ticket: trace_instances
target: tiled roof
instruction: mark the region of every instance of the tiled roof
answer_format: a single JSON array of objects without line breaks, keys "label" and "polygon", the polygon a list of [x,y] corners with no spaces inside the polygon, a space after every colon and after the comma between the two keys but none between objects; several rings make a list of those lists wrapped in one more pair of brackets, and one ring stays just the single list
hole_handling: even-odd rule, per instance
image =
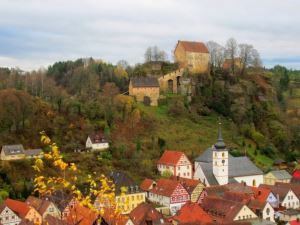
[{"label": "tiled roof", "polygon": [[146,191],[148,191],[151,186],[155,181],[151,179],[146,178],[141,184],[140,186],[141,190]]},{"label": "tiled roof", "polygon": [[180,183],[180,182],[172,180],[162,178],[158,180],[156,185],[153,189],[149,190],[151,192],[160,195],[170,197],[173,193],[174,191],[179,185],[182,186]]},{"label": "tiled roof", "polygon": [[300,220],[298,219],[296,220],[289,221],[289,225],[300,225]]},{"label": "tiled roof", "polygon": [[245,204],[249,202],[251,198],[251,195],[245,193],[230,191],[226,191],[224,194],[223,199],[224,199],[237,202],[245,203]]},{"label": "tiled roof", "polygon": [[39,155],[43,152],[42,149],[27,149],[29,150],[25,150],[24,152],[26,156],[35,156]]},{"label": "tiled roof", "polygon": [[276,181],[275,186],[288,188],[292,190],[297,196],[300,200],[300,184],[298,183],[287,183],[277,182]]},{"label": "tiled roof", "polygon": [[40,199],[32,196],[29,196],[26,200],[25,202],[34,208],[42,215],[43,215],[51,203],[50,201],[44,199]]},{"label": "tiled roof", "polygon": [[24,154],[24,149],[22,144],[18,144],[14,145],[3,145],[2,147],[2,151],[4,151],[5,155],[15,155]]},{"label": "tiled roof", "polygon": [[270,195],[271,191],[271,190],[266,188],[260,187],[251,187],[252,191],[253,190],[255,196],[255,200],[256,199],[261,202],[266,202],[269,195]]},{"label": "tiled roof", "polygon": [[19,201],[11,199],[6,199],[4,202],[5,205],[17,214],[20,218],[24,218],[27,214],[30,209],[30,207],[26,203]]},{"label": "tiled roof", "polygon": [[174,166],[177,165],[177,164],[180,159],[184,154],[183,152],[178,151],[166,150],[161,157],[158,162],[158,164],[165,164]]},{"label": "tiled roof", "polygon": [[222,218],[227,221],[233,221],[234,218],[240,210],[244,205],[240,203],[232,201],[222,199],[213,197],[208,197],[204,198],[202,203],[201,205],[204,210],[208,213],[213,215],[218,218]]},{"label": "tiled roof", "polygon": [[190,195],[198,185],[201,184],[200,180],[196,180],[192,179],[184,178],[173,176],[170,178],[173,180],[179,181],[188,192]]},{"label": "tiled roof", "polygon": [[58,208],[62,213],[71,201],[73,198],[74,197],[70,194],[67,194],[62,191],[57,191],[53,193],[52,192],[51,196],[47,196],[46,198],[53,202]]},{"label": "tiled roof", "polygon": [[152,221],[152,224],[160,224],[164,225],[169,224],[162,214],[156,210],[153,206],[147,203],[141,203],[134,209],[128,215],[132,222],[137,225],[147,225],[147,222],[145,221]]},{"label": "tiled roof", "polygon": [[127,215],[119,214],[116,215],[116,214],[112,208],[109,208],[104,210],[104,213],[101,218],[104,221],[101,221],[101,224],[110,225],[123,225],[127,224],[127,223],[129,219]]},{"label": "tiled roof", "polygon": [[68,224],[85,225],[93,225],[96,220],[98,219],[98,215],[90,209],[83,206],[81,206],[78,204],[76,204],[74,208],[71,209],[69,214],[67,218],[66,217],[66,221]]},{"label": "tiled roof", "polygon": [[69,224],[65,221],[59,219],[55,217],[48,214],[47,215],[43,220],[43,221],[42,225],[67,225]]},{"label": "tiled roof", "polygon": [[192,52],[205,53],[209,53],[208,49],[204,43],[203,42],[199,42],[183,41],[178,41],[178,44],[176,45],[180,44],[182,45],[185,50],[185,51]]},{"label": "tiled roof", "polygon": [[108,174],[107,178],[111,180],[114,184],[115,185],[115,189],[116,195],[120,194],[121,193],[121,189],[122,187],[126,187],[128,189],[127,194],[130,193],[136,193],[141,192],[140,188],[139,187],[130,176],[129,177],[126,173],[119,171],[112,171]]},{"label": "tiled roof", "polygon": [[290,179],[293,177],[285,170],[274,170],[276,171],[272,171],[268,172],[271,173],[274,177],[275,175],[276,179],[280,180],[285,179]]},{"label": "tiled roof", "polygon": [[130,81],[133,87],[159,87],[159,83],[157,78],[153,77],[144,77],[140,76],[138,77],[132,77]]},{"label": "tiled roof", "polygon": [[280,186],[272,185],[261,184],[259,187],[265,188],[271,190],[274,195],[277,196],[278,194],[280,201],[283,201],[288,192],[292,189],[289,187]]},{"label": "tiled roof", "polygon": [[177,221],[180,224],[188,224],[186,223],[193,224],[197,224],[201,222],[207,223],[212,222],[212,218],[196,203],[189,203],[191,202],[187,203],[176,213],[177,214],[170,219]]}]

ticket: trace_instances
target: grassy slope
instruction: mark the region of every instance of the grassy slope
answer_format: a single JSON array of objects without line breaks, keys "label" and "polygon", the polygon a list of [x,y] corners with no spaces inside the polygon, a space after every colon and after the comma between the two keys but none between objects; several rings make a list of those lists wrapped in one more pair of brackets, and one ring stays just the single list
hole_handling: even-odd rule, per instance
[{"label": "grassy slope", "polygon": [[[189,156],[191,156],[193,151],[195,156],[199,155],[206,149],[216,142],[218,123],[218,115],[214,114],[209,116],[204,116],[196,123],[187,118],[176,118],[167,115],[167,106],[153,107],[147,107],[139,104],[140,109],[142,109],[144,113],[153,115],[157,121],[156,136],[163,138],[166,142],[166,148],[168,149],[184,151]],[[240,152],[244,152],[241,147],[243,137],[236,137],[236,129],[232,122],[222,117],[222,129],[223,137],[227,145],[231,147],[236,147]],[[272,164],[272,159],[260,154],[254,155],[254,148],[255,144],[246,139],[246,151],[248,155],[255,159],[256,164],[263,169],[268,169]]]}]

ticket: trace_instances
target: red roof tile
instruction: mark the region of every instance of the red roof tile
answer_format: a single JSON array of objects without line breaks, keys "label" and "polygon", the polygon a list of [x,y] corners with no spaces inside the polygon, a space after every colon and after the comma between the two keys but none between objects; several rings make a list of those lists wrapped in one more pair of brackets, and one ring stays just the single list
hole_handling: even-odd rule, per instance
[{"label": "red roof tile", "polygon": [[74,208],[71,209],[69,214],[67,218],[66,217],[66,221],[68,224],[87,225],[93,225],[93,224],[96,220],[98,217],[97,213],[86,207],[79,205],[81,204],[76,204]]},{"label": "red roof tile", "polygon": [[179,181],[183,186],[189,193],[192,193],[193,191],[201,182],[200,180],[197,180],[185,178],[174,176],[172,176],[171,179],[177,181]]},{"label": "red roof tile", "polygon": [[144,191],[148,191],[153,183],[156,182],[154,180],[146,178],[141,184],[140,187],[140,189]]},{"label": "red roof tile", "polygon": [[[125,225],[127,222],[129,218],[125,215],[119,214],[116,215],[115,210],[111,208],[107,209],[105,209],[104,214],[101,219],[104,220],[105,223],[103,224],[112,225]],[[101,223],[102,225],[102,222]]]},{"label": "red roof tile", "polygon": [[203,222],[207,223],[212,222],[212,218],[196,203],[192,203],[188,202],[179,210],[175,216],[170,219],[177,221],[181,224],[189,223],[193,224],[201,222]]},{"label": "red roof tile", "polygon": [[255,197],[255,199],[261,202],[266,202],[269,195],[270,195],[271,191],[271,190],[266,188],[260,187],[251,187],[254,193]]},{"label": "red roof tile", "polygon": [[179,181],[177,181],[166,179],[159,179],[157,182],[156,186],[149,190],[150,191],[153,193],[164,196],[171,197],[174,191],[179,185],[182,186]]},{"label": "red roof tile", "polygon": [[184,154],[183,152],[176,151],[166,150],[161,157],[158,162],[158,164],[165,164],[174,166],[177,165],[177,164],[180,159]]},{"label": "red roof tile", "polygon": [[208,49],[204,43],[203,42],[199,42],[183,41],[178,41],[178,42],[177,46],[180,43],[183,47],[185,50],[186,51],[191,52],[208,53],[209,53]]},{"label": "red roof tile", "polygon": [[4,202],[6,206],[16,213],[20,218],[24,218],[27,214],[30,209],[30,207],[26,203],[19,201],[11,199],[6,199]]},{"label": "red roof tile", "polygon": [[25,202],[34,208],[42,215],[43,215],[51,203],[50,201],[42,199],[37,198],[33,196],[29,196],[26,200]]},{"label": "red roof tile", "polygon": [[134,209],[130,212],[129,217],[133,223],[133,224],[146,225],[146,220],[151,220],[153,224],[169,224],[162,214],[156,210],[153,206],[147,203],[141,203]]}]

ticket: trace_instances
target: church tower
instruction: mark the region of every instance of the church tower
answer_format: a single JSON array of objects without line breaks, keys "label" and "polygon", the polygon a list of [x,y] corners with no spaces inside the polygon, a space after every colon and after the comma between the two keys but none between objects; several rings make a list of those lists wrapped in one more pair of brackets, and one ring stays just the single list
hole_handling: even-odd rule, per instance
[{"label": "church tower", "polygon": [[212,152],[213,156],[212,159],[213,167],[213,173],[215,177],[219,184],[219,185],[223,185],[228,183],[228,151],[224,142],[222,135],[221,127],[220,125],[222,124],[219,124],[217,141],[212,147]]}]

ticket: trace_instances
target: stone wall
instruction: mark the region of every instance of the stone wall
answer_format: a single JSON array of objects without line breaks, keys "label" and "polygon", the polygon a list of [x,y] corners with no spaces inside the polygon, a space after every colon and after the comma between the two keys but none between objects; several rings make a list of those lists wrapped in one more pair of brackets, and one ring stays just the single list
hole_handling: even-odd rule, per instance
[{"label": "stone wall", "polygon": [[149,97],[151,101],[150,105],[152,106],[156,106],[158,105],[159,93],[159,87],[132,87],[131,83],[130,82],[129,89],[129,94],[130,96],[134,96],[138,102],[144,102],[144,98],[147,97]]}]

